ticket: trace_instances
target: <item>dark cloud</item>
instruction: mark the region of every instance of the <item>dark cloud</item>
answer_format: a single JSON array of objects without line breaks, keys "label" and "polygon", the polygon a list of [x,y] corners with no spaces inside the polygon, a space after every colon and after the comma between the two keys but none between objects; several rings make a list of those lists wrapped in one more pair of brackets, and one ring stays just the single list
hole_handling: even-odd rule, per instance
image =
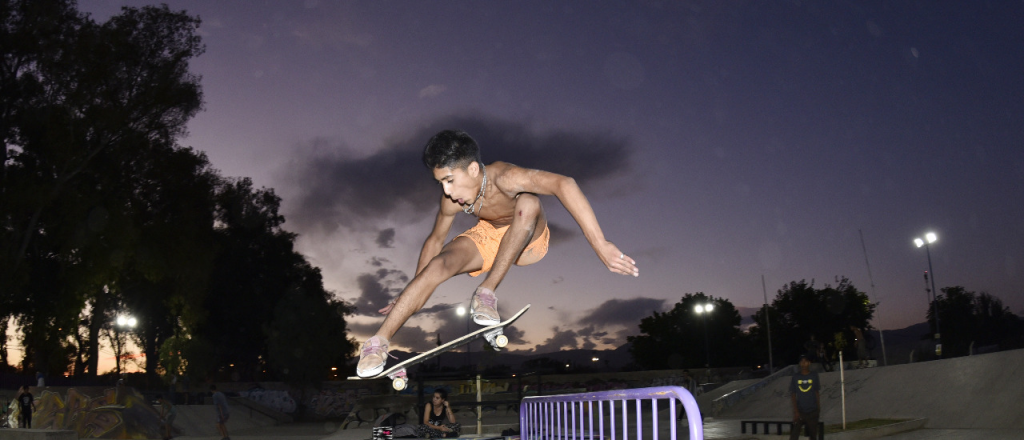
[{"label": "dark cloud", "polygon": [[408,278],[403,271],[382,268],[373,273],[365,273],[357,276],[357,284],[361,295],[351,303],[356,307],[356,315],[377,316],[377,311],[387,305],[390,300],[397,295],[408,282]]},{"label": "dark cloud", "polygon": [[641,319],[652,315],[654,311],[663,311],[666,299],[645,298],[641,297],[630,299],[614,299],[606,301],[594,309],[590,310],[578,323],[585,326],[591,325],[601,328],[609,326],[621,326],[636,327]]},{"label": "dark cloud", "polygon": [[534,352],[539,353],[557,352],[563,349],[573,349],[578,348],[577,338],[578,334],[572,330],[562,330],[558,327],[553,327],[554,334],[542,343],[535,346]]},{"label": "dark cloud", "polygon": [[421,161],[422,149],[428,139],[442,129],[458,128],[466,131],[477,140],[485,163],[501,160],[525,167],[542,169],[570,176],[584,187],[591,183],[624,175],[630,171],[633,152],[624,138],[610,133],[557,131],[539,133],[520,123],[481,117],[451,116],[424,125],[406,136],[390,140],[374,154],[367,156],[356,156],[343,145],[323,139],[314,139],[296,150],[297,157],[286,171],[286,179],[292,182],[299,192],[294,206],[289,207],[288,220],[300,231],[307,232],[311,229],[331,231],[340,226],[368,226],[384,218],[420,220],[423,213],[435,210],[441,195]]},{"label": "dark cloud", "polygon": [[392,248],[395,236],[395,228],[388,228],[379,232],[377,237],[375,241],[377,245],[381,248]]},{"label": "dark cloud", "polygon": [[554,245],[572,240],[576,235],[582,235],[578,227],[567,228],[549,221],[548,226],[550,230],[550,244]]}]

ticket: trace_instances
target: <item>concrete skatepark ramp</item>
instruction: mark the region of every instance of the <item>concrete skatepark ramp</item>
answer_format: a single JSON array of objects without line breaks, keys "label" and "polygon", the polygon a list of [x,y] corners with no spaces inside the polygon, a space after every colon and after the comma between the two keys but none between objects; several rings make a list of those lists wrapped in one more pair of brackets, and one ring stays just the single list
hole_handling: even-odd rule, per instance
[{"label": "concrete skatepark ramp", "polygon": [[[927,428],[966,429],[1024,429],[1024,416],[1020,411],[1019,401],[1024,392],[1024,349],[919,363],[845,371],[846,412],[848,421],[869,418],[909,418],[928,417]],[[788,393],[789,380],[783,379],[772,383],[722,412],[719,417],[739,419],[776,419],[789,420],[792,416]],[[842,410],[839,372],[819,373],[823,386],[821,419],[827,423],[838,423],[842,421]]]}]

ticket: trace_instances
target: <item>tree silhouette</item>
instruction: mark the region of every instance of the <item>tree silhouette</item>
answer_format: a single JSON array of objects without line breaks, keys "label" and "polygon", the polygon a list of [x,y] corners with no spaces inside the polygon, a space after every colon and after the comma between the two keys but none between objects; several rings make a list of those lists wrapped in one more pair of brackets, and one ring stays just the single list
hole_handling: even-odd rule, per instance
[{"label": "tree silhouette", "polygon": [[[639,325],[641,335],[627,337],[631,344],[630,351],[637,363],[646,369],[697,368],[705,366],[710,360],[710,367],[736,366],[750,361],[750,344],[739,329],[741,318],[734,305],[727,299],[714,297],[699,292],[694,294],[688,293],[667,312],[654,311],[653,315],[642,319]],[[713,311],[703,316],[695,312],[695,306],[711,303],[714,307]]]},{"label": "tree silhouette", "polygon": [[[812,338],[826,345],[826,352],[830,359],[837,354],[836,335],[841,333],[843,341],[854,341],[851,326],[867,330],[876,305],[869,301],[866,293],[858,291],[846,277],[837,277],[835,286],[827,284],[823,288],[815,289],[813,280],[809,283],[805,280],[790,282],[780,289],[768,309],[771,319],[772,342],[778,364],[795,363],[798,356],[806,350],[805,343]],[[768,347],[767,338],[765,312],[763,308],[753,315],[756,326],[751,328],[750,333],[757,347]],[[855,345],[847,344],[844,353],[847,359],[855,359]]]}]

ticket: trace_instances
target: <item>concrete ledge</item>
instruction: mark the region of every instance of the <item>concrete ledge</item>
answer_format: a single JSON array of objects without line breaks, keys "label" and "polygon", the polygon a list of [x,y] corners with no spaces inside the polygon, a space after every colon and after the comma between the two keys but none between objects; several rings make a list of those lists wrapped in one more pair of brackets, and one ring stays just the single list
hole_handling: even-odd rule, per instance
[{"label": "concrete ledge", "polygon": [[33,429],[0,429],[0,440],[78,440],[78,436],[75,431],[67,430]]},{"label": "concrete ledge", "polygon": [[[922,428],[927,422],[928,418],[920,418],[876,427],[835,433],[826,434],[825,438],[829,440],[868,440]],[[755,438],[761,440],[788,440],[789,435],[768,435],[761,434],[757,435],[750,435],[750,438]]]},{"label": "concrete ledge", "polygon": [[825,437],[831,439],[850,440],[865,440],[878,438],[898,433],[919,429],[923,427],[927,422],[928,418],[921,418],[870,428],[849,431],[827,435]]}]

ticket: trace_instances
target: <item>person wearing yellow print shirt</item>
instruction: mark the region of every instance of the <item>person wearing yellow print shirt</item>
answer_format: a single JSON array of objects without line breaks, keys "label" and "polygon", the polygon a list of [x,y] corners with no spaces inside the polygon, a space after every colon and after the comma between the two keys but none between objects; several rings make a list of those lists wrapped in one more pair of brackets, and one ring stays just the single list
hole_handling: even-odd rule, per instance
[{"label": "person wearing yellow print shirt", "polygon": [[810,370],[811,363],[806,355],[801,355],[799,361],[800,371],[792,376],[790,387],[790,393],[793,412],[793,424],[790,433],[790,440],[796,440],[803,426],[806,426],[808,437],[815,440],[818,436],[818,427],[820,411],[820,395],[821,383],[817,373]]}]

